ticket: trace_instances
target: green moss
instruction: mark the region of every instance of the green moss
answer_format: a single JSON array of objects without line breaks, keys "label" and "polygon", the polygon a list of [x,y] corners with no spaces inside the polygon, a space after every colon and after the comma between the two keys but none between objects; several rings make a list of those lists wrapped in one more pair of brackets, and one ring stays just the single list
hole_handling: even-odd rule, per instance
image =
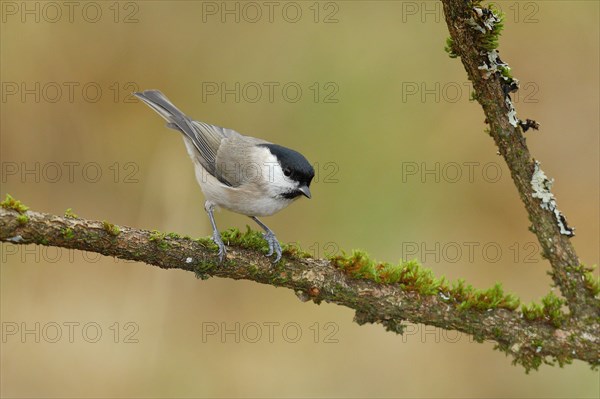
[{"label": "green moss", "polygon": [[297,243],[290,243],[288,244],[284,244],[282,248],[282,252],[284,256],[285,255],[289,257],[302,258],[312,258],[312,254],[301,249],[300,245]]},{"label": "green moss", "polygon": [[150,235],[149,239],[150,241],[155,243],[161,250],[166,250],[169,248],[169,244],[166,240],[167,235],[164,233],[157,231],[158,230],[153,230]]},{"label": "green moss", "polygon": [[492,333],[495,338],[498,339],[502,338],[503,337],[503,333],[501,329],[498,327],[493,327],[492,329]]},{"label": "green moss", "polygon": [[436,279],[431,270],[424,268],[415,260],[400,263],[396,265],[386,263],[374,262],[364,251],[354,251],[351,255],[344,254],[330,258],[332,265],[337,268],[342,270],[353,278],[372,280],[379,283],[390,284],[399,284],[404,290],[417,292],[422,295],[439,296],[448,303],[454,304],[460,310],[485,310],[499,308],[514,310],[519,306],[520,302],[518,298],[511,294],[504,293],[501,284],[497,283],[493,287],[486,290],[478,290],[460,280],[451,284],[443,277]]},{"label": "green moss", "polygon": [[250,264],[247,269],[249,274],[254,277],[258,275],[260,271],[257,265],[253,264]]},{"label": "green moss", "polygon": [[517,309],[521,301],[512,294],[505,294],[501,284],[497,283],[492,287],[486,290],[480,290],[476,289],[470,285],[465,284],[465,280],[458,280],[449,292],[450,296],[460,302],[458,309],[463,310],[473,309],[482,310],[501,308],[512,310]]},{"label": "green moss", "polygon": [[531,342],[531,344],[524,348],[519,347],[515,349],[507,343],[499,343],[493,348],[502,351],[507,355],[510,355],[514,357],[512,364],[515,365],[520,365],[524,367],[527,374],[532,370],[538,370],[541,365],[545,364],[553,366],[558,363],[561,368],[566,364],[571,364],[573,360],[571,355],[567,352],[559,354],[555,356],[547,356],[541,353],[544,347],[544,340],[536,339]]},{"label": "green moss", "polygon": [[543,362],[542,356],[537,355],[530,353],[531,354],[526,354],[519,357],[513,360],[512,364],[515,365],[519,364],[524,367],[527,374],[532,370],[538,370],[540,366]]},{"label": "green moss", "polygon": [[502,76],[507,79],[511,81],[515,79],[513,77],[512,75],[511,68],[507,66],[498,66],[498,70],[499,69]]},{"label": "green moss", "polygon": [[389,331],[394,332],[403,336],[406,325],[401,321],[399,322],[393,318],[389,320],[384,320],[383,319],[382,324],[386,329],[386,331]]},{"label": "green moss", "polygon": [[591,270],[584,272],[584,283],[586,287],[591,293],[594,296],[598,296],[600,293],[600,276],[594,276],[593,271],[594,270]]},{"label": "green moss", "polygon": [[120,234],[120,230],[119,227],[107,221],[103,221],[103,229],[112,236],[117,236]]},{"label": "green moss", "polygon": [[589,291],[592,296],[598,296],[600,293],[600,276],[595,276],[594,274],[596,271],[597,266],[596,265],[589,267],[583,264],[578,265],[566,267],[566,272],[572,275],[583,275],[583,279],[585,288]]},{"label": "green moss", "polygon": [[[419,266],[415,261],[406,262],[396,265],[385,263],[374,262],[364,251],[356,250],[349,256],[343,254],[329,258],[333,266],[342,270],[354,278],[363,279],[368,279],[382,283],[406,283],[413,275]],[[415,279],[419,277],[415,275]]]},{"label": "green moss", "polygon": [[354,278],[358,278],[376,280],[376,275],[373,263],[364,252],[358,250],[354,250],[351,256],[345,256],[345,254],[333,257],[330,260],[333,266],[342,270]]},{"label": "green moss", "polygon": [[566,314],[562,312],[562,307],[565,303],[564,299],[559,298],[551,292],[549,294],[542,298],[543,311],[545,315],[555,327],[561,327],[567,319]]},{"label": "green moss", "polygon": [[157,230],[153,230],[150,235],[149,240],[152,241],[161,241],[165,239],[166,235],[166,234],[161,232]]},{"label": "green moss", "polygon": [[166,238],[167,237],[171,239],[179,239],[182,237],[178,234],[173,232],[169,232],[171,233],[166,234]]},{"label": "green moss", "polygon": [[68,208],[65,212],[64,217],[67,218],[75,219],[78,218],[78,215],[77,215],[73,212],[71,208]]},{"label": "green moss", "polygon": [[0,204],[1,207],[7,209],[11,209],[16,211],[20,213],[22,213],[26,212],[29,208],[23,204],[18,200],[14,199],[10,194],[6,194],[5,200],[3,200]]},{"label": "green moss", "polygon": [[205,280],[209,278],[210,276],[209,272],[213,267],[214,269],[214,264],[213,264],[209,262],[203,262],[196,264],[194,267],[194,273],[197,279]]},{"label": "green moss", "polygon": [[204,237],[200,237],[192,240],[206,248],[212,249],[218,251],[218,246],[213,242],[211,238]]},{"label": "green moss", "polygon": [[17,220],[18,224],[22,225],[26,224],[29,220],[29,218],[27,215],[23,214],[19,214],[17,217]]},{"label": "green moss", "polygon": [[274,274],[270,279],[270,284],[277,286],[282,285],[289,281],[289,279],[287,275],[279,273],[280,274]]},{"label": "green moss", "polygon": [[70,240],[74,238],[74,231],[70,228],[66,228],[62,230],[62,234],[63,236],[66,240]]},{"label": "green moss", "polygon": [[499,42],[499,38],[504,27],[505,14],[495,8],[494,4],[489,4],[487,9],[491,12],[497,17],[499,21],[493,24],[491,32],[486,29],[486,33],[480,35],[480,45],[488,52],[498,48]]},{"label": "green moss", "polygon": [[450,36],[446,38],[446,44],[444,49],[448,54],[450,58],[456,58],[459,56],[458,55],[455,50],[454,46],[454,42],[452,38]]},{"label": "green moss", "polygon": [[566,314],[562,311],[562,307],[566,302],[551,292],[541,299],[541,304],[533,303],[526,305],[522,305],[521,310],[525,319],[532,321],[541,321],[543,320],[548,321],[556,327],[561,327],[564,323],[566,319]]},{"label": "green moss", "polygon": [[246,232],[242,233],[237,229],[233,228],[225,231],[221,233],[222,240],[227,244],[237,246],[248,249],[263,251],[268,251],[268,245],[263,237],[262,233],[255,231],[251,230],[248,225]]}]

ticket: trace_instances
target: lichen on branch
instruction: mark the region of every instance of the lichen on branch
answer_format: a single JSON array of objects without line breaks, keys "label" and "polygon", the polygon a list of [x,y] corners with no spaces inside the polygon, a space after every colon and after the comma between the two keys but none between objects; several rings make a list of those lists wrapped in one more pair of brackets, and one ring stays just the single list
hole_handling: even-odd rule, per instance
[{"label": "lichen on branch", "polygon": [[556,208],[556,202],[547,185],[542,188],[536,183],[540,176],[539,165],[530,154],[523,131],[539,128],[539,123],[531,119],[522,120],[518,118],[516,110],[511,100],[510,93],[518,90],[518,83],[507,63],[500,60],[498,48],[499,39],[503,26],[503,16],[490,5],[484,7],[479,0],[442,0],[446,22],[450,33],[451,52],[460,58],[475,91],[474,97],[482,106],[489,128],[489,133],[494,140],[510,171],[511,176],[532,223],[530,230],[535,233],[543,251],[543,256],[550,261],[552,269],[551,276],[565,298],[565,302],[571,313],[585,319],[597,319],[600,315],[600,302],[586,283],[586,274],[570,240],[574,230],[567,226],[566,217]]}]

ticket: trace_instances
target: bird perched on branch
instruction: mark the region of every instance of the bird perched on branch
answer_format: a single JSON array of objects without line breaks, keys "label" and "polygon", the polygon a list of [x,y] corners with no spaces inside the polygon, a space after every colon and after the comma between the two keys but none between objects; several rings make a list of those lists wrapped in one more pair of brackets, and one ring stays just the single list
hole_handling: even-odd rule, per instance
[{"label": "bird perched on branch", "polygon": [[264,231],[264,237],[270,247],[267,256],[276,255],[274,262],[279,261],[282,255],[282,249],[274,233],[256,217],[271,216],[286,207],[301,196],[311,198],[310,185],[314,175],[314,169],[303,155],[291,149],[256,138],[243,135],[233,130],[193,120],[178,109],[159,90],[147,90],[133,94],[167,121],[167,127],[181,132],[189,155],[194,165],[196,178],[206,198],[205,209],[208,214],[213,230],[213,240],[219,248],[219,258],[221,262],[226,254],[226,249],[216,225],[213,212],[217,206],[251,217]]}]

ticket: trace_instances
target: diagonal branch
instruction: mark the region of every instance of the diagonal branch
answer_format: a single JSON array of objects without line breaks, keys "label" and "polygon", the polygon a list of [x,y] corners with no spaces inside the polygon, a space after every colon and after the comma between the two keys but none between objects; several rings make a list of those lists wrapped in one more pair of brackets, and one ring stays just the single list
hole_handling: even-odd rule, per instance
[{"label": "diagonal branch", "polygon": [[446,21],[450,34],[448,49],[452,57],[459,56],[473,85],[476,97],[483,109],[490,128],[489,132],[506,162],[521,199],[525,206],[532,224],[530,230],[535,233],[543,250],[543,256],[549,260],[552,268],[552,278],[567,300],[567,304],[572,314],[586,318],[600,317],[600,307],[598,301],[586,283],[586,269],[580,262],[570,239],[573,234],[573,229],[569,228],[563,215],[557,210],[555,198],[549,190],[552,183],[541,170],[538,162],[532,158],[521,129],[526,130],[540,127],[535,121],[518,119],[510,98],[510,92],[518,90],[518,81],[512,78],[508,65],[500,60],[496,47],[499,35],[502,28],[502,16],[490,8],[481,7],[480,0],[442,0]]},{"label": "diagonal branch", "polygon": [[371,281],[365,271],[363,257],[354,255],[345,259],[326,260],[309,258],[291,247],[286,247],[282,261],[274,266],[264,255],[264,247],[259,233],[228,232],[223,236],[230,246],[228,260],[223,264],[219,264],[214,245],[207,239],[182,238],[175,234],[165,234],[82,219],[69,214],[64,217],[30,211],[12,198],[0,207],[0,242],[17,244],[37,244],[89,251],[123,259],[139,261],[166,269],[180,269],[195,272],[199,278],[217,277],[250,280],[265,284],[292,289],[301,300],[325,301],[356,309],[355,321],[359,323],[380,323],[390,330],[401,333],[404,321],[426,324],[473,335],[478,342],[488,340],[497,343],[497,347],[514,357],[514,361],[524,365],[525,369],[536,368],[543,361],[557,361],[561,364],[580,359],[592,365],[600,365],[600,325],[598,321],[583,326],[570,323],[553,313],[525,314],[517,310],[518,300],[502,293],[499,287],[479,292],[467,287],[461,282],[451,288],[447,283],[437,281],[424,284],[430,274],[408,264],[395,271],[387,265],[377,265],[380,280],[387,275],[396,275],[395,280],[388,276],[390,283]]}]

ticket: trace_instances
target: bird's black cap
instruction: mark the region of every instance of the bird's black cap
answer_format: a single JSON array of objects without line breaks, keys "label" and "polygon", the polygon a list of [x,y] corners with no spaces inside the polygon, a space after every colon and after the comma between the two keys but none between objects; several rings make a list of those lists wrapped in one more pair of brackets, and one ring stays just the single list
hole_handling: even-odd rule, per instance
[{"label": "bird's black cap", "polygon": [[306,158],[298,152],[282,146],[274,144],[260,144],[260,146],[268,148],[272,154],[276,156],[285,175],[291,179],[298,182],[302,185],[309,187],[315,173],[313,168]]}]

